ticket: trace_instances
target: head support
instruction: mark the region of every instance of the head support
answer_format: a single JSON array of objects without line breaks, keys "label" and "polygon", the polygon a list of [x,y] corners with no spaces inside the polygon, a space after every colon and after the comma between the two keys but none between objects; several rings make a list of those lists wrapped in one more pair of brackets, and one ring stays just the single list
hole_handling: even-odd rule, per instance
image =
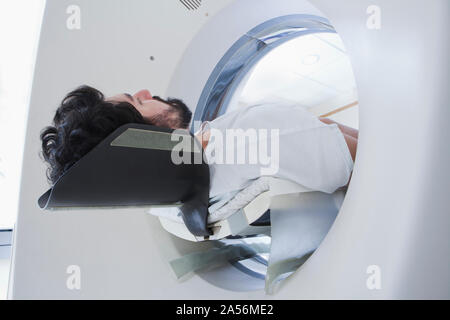
[{"label": "head support", "polygon": [[[210,179],[208,163],[204,162],[203,151],[198,141],[187,131],[182,132],[143,124],[126,124],[116,130],[78,161],[57,180],[53,187],[39,198],[38,203],[42,209],[54,209],[72,207],[111,207],[134,206],[169,205],[179,205],[186,225],[190,232],[197,236],[207,236],[211,234],[207,227]],[[188,150],[184,147],[182,157],[186,160],[181,163],[173,160],[173,154],[181,139],[190,140],[192,148]]]}]

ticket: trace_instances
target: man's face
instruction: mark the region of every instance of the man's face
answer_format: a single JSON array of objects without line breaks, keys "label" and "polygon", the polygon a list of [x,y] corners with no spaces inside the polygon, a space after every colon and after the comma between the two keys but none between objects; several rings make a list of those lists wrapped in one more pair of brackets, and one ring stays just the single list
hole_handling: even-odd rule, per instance
[{"label": "man's face", "polygon": [[127,93],[119,94],[105,100],[109,101],[122,102],[127,102],[133,105],[136,109],[143,117],[143,118],[156,125],[175,129],[182,128],[187,128],[191,117],[191,113],[187,107],[179,100],[174,99],[164,100],[159,97],[154,96],[147,90],[142,90],[132,95]]}]

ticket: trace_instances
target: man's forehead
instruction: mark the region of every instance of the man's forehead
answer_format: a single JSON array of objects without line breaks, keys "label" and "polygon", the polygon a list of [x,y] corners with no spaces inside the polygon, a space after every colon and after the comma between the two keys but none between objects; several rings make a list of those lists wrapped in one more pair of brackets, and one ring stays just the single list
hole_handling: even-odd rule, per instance
[{"label": "man's forehead", "polygon": [[123,93],[122,96],[123,96],[128,100],[131,102],[134,102],[134,99],[132,95],[128,93]]},{"label": "man's forehead", "polygon": [[117,94],[113,96],[106,98],[107,101],[116,100],[116,101],[118,100],[125,101],[134,102],[134,100],[131,94],[125,93],[120,93],[122,94]]}]

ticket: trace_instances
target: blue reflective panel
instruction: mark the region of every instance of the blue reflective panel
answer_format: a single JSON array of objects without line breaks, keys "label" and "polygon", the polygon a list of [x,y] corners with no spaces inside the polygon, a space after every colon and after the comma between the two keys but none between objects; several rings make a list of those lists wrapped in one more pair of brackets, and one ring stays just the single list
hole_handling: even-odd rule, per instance
[{"label": "blue reflective panel", "polygon": [[256,63],[262,59],[265,55],[273,49],[294,38],[304,35],[314,33],[324,33],[328,32],[335,33],[334,29],[325,18],[308,15],[289,15],[276,18],[268,21],[254,28],[244,35],[228,50],[212,72],[201,95],[195,112],[194,119],[202,121],[208,120],[212,120],[226,112],[229,103],[240,82]]}]

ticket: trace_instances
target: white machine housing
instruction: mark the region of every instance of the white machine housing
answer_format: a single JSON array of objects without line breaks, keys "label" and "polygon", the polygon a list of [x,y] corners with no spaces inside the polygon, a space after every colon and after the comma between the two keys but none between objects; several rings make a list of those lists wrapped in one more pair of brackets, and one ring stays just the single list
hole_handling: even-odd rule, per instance
[{"label": "white machine housing", "polygon": [[[218,62],[237,39],[257,25],[276,17],[293,14],[308,14],[327,18],[341,36],[352,61],[358,91],[360,110],[360,131],[358,152],[352,179],[342,209],[328,235],[315,253],[287,282],[273,298],[342,298],[371,299],[450,298],[449,212],[450,168],[449,130],[447,121],[450,117],[450,70],[449,66],[450,42],[445,32],[450,28],[450,3],[446,0],[344,0],[205,0],[197,10],[188,10],[180,1],[116,0],[99,1],[81,0],[47,0],[33,84],[24,157],[19,215],[15,231],[9,297],[16,299],[164,298],[169,299],[265,299],[264,291],[245,275],[221,270],[206,275],[196,274],[186,281],[176,281],[172,275],[165,256],[169,252],[183,253],[203,244],[191,243],[175,238],[163,230],[157,218],[147,215],[143,209],[81,211],[77,210],[46,214],[37,207],[37,199],[48,186],[44,176],[45,166],[39,156],[40,146],[39,133],[51,120],[58,104],[67,92],[84,83],[104,91],[106,95],[134,91],[147,86],[156,95],[182,97],[189,106],[195,107],[208,78]],[[81,29],[67,28],[68,7],[73,5],[80,7]],[[81,269],[81,288],[73,290],[66,285],[72,265]],[[382,286],[373,289],[367,282],[373,270],[378,270]],[[375,28],[369,21],[378,11],[381,23]]]}]

